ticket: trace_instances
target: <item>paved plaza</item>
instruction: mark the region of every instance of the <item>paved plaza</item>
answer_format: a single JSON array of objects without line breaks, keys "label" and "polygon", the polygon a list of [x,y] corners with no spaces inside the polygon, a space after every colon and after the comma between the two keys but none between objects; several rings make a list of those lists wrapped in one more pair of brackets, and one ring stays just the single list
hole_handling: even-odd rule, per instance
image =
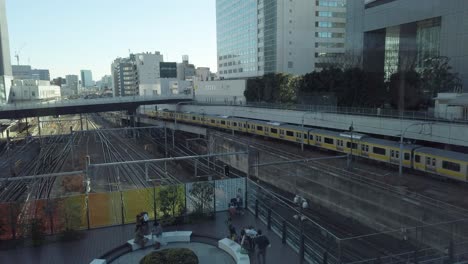
[{"label": "paved plaza", "polygon": [[[47,264],[85,264],[90,263],[92,259],[96,258],[117,247],[120,246],[133,237],[134,225],[130,225],[116,226],[85,231],[85,236],[81,240],[68,242],[56,242],[48,244],[38,248],[26,247],[22,247],[10,250],[0,251],[0,263],[24,263]],[[250,213],[247,213],[243,216],[238,216],[233,219],[233,223],[238,231],[242,227],[250,225],[263,230],[271,242],[272,246],[269,250],[267,256],[267,263],[271,264],[280,263],[288,263],[290,264],[299,263],[299,257],[291,248],[286,245],[282,244],[280,237],[268,230],[264,224]],[[228,232],[225,222],[228,214],[224,212],[218,213],[215,220],[208,220],[197,224],[180,226],[166,227],[163,231],[185,230],[192,231],[197,235],[212,237],[219,239],[225,238]],[[201,249],[201,260],[205,259],[205,253],[211,249]],[[251,256],[252,263],[256,263],[255,255]],[[190,243],[196,246],[199,243]],[[225,263],[223,262],[210,262],[213,263]]]},{"label": "paved plaza", "polygon": [[[171,243],[165,246],[160,249],[173,248],[187,248],[193,251],[197,256],[200,264],[216,264],[220,263],[227,264],[235,264],[235,262],[231,256],[218,248],[211,245],[200,243],[195,242],[191,243]],[[112,264],[130,264],[134,263],[137,264],[140,260],[153,251],[152,247],[146,249],[137,251],[124,255],[112,262]]]}]

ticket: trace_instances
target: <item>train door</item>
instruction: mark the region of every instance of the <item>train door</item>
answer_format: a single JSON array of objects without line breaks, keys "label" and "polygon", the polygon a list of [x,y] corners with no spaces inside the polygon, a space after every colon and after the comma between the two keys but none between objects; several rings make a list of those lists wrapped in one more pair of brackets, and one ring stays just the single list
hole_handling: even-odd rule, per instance
[{"label": "train door", "polygon": [[280,137],[282,139],[286,138],[285,137],[285,131],[282,129],[281,128],[279,132],[280,132],[279,138]]},{"label": "train door", "polygon": [[369,145],[365,144],[361,144],[361,155],[365,157],[368,157],[369,155]]},{"label": "train door", "polygon": [[435,172],[436,170],[436,159],[428,156],[427,155],[425,159],[426,171]]},{"label": "train door", "polygon": [[395,150],[391,149],[390,152],[390,159],[391,163],[399,164],[400,152],[399,150]]}]

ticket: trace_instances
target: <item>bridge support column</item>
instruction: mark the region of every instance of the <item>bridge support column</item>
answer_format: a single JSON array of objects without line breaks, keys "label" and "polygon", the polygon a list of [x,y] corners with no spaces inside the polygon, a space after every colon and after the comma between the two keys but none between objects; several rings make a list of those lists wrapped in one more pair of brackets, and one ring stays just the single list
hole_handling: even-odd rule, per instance
[{"label": "bridge support column", "polygon": [[41,128],[40,117],[37,117],[37,121],[38,131],[39,137],[41,137]]},{"label": "bridge support column", "polygon": [[25,121],[27,135],[29,135],[29,128],[28,119],[26,116]]},{"label": "bridge support column", "polygon": [[83,120],[82,113],[80,113],[80,128],[82,132],[83,130]]},{"label": "bridge support column", "polygon": [[[128,109],[127,115],[129,116],[129,126],[135,128],[136,126],[136,119],[135,121],[136,113],[136,108],[131,108],[133,109]],[[136,134],[134,130],[130,130],[131,132],[130,136],[134,137]]]}]

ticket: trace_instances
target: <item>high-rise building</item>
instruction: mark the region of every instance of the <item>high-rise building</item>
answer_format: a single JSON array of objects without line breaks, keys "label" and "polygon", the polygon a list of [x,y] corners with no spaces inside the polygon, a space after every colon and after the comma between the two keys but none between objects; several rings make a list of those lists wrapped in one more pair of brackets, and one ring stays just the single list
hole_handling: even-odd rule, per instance
[{"label": "high-rise building", "polygon": [[106,75],[102,77],[99,83],[100,83],[99,88],[102,89],[112,89],[113,85],[113,80],[111,75]]},{"label": "high-rise building", "polygon": [[182,59],[182,63],[178,63],[177,66],[177,78],[180,80],[184,80],[193,79],[196,73],[195,67],[194,65],[189,63],[189,59],[188,55],[184,55]]},{"label": "high-rise building", "polygon": [[196,70],[196,79],[199,81],[207,81],[211,80],[211,72],[209,67],[197,67]]},{"label": "high-rise building", "polygon": [[65,76],[67,87],[76,95],[78,94],[79,80],[78,76],[76,75],[67,75]]},{"label": "high-rise building", "polygon": [[34,69],[29,65],[13,65],[12,68],[12,72],[14,79],[25,80],[37,80],[50,81],[50,73],[48,69]]},{"label": "high-rise building", "polygon": [[451,59],[450,63],[454,71],[459,73],[466,89],[468,89],[468,47],[467,20],[468,6],[464,0],[447,1],[433,0],[416,1],[412,0],[348,0],[346,51],[357,56],[362,56],[363,68],[387,79],[395,71],[409,67],[422,68],[427,59],[439,56],[445,56]]},{"label": "high-rise building", "polygon": [[32,69],[31,71],[32,79],[37,80],[51,81],[50,80],[50,73],[48,69]]},{"label": "high-rise building", "polygon": [[81,70],[81,86],[84,88],[86,88],[94,86],[94,84],[92,76],[92,72],[89,70]]},{"label": "high-rise building", "polygon": [[9,38],[7,22],[6,11],[5,0],[0,0],[0,103],[5,103],[9,102],[12,77],[11,78],[12,73],[9,43]]},{"label": "high-rise building", "polygon": [[12,74],[14,78],[14,79],[25,80],[29,80],[33,79],[32,76],[32,67],[29,65],[12,65]]},{"label": "high-rise building", "polygon": [[11,64],[10,52],[9,43],[9,38],[7,22],[6,13],[5,0],[0,0],[0,76],[5,75],[10,76],[12,75]]},{"label": "high-rise building", "polygon": [[139,95],[143,96],[162,95],[167,95],[169,94],[178,88],[183,89],[186,87],[191,86],[183,81],[177,80],[177,64],[174,62],[164,62],[163,55],[159,52],[151,53],[147,53],[131,54],[129,58],[117,58],[112,64],[111,69],[113,81],[113,90],[114,96],[128,96]]},{"label": "high-rise building", "polygon": [[118,58],[111,64],[111,70],[113,81],[113,93],[115,97],[124,96],[129,96],[137,94],[137,83],[136,74],[134,69],[134,65],[133,61],[129,58]]},{"label": "high-rise building", "polygon": [[323,67],[325,63],[334,57],[344,53],[345,22],[346,16],[346,0],[300,0],[288,1],[266,0],[216,0],[217,28],[218,72],[220,78],[239,78],[259,76],[269,73],[279,73],[304,74]]}]

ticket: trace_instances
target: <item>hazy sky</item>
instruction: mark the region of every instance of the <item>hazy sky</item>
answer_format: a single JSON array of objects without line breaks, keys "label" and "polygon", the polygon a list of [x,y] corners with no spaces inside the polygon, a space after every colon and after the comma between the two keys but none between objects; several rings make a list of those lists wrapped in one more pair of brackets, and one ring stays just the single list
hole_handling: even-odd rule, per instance
[{"label": "hazy sky", "polygon": [[215,0],[194,1],[190,0],[6,0],[12,64],[16,64],[15,52],[20,51],[20,64],[30,64],[35,68],[49,68],[52,78],[72,74],[79,74],[79,69],[90,69],[93,73],[93,79],[97,80],[106,74],[110,74],[110,64],[117,57],[127,57],[130,49],[132,53],[161,51],[165,61],[181,61],[182,54],[190,55],[190,61],[198,67],[207,66],[216,72],[216,27]]}]

